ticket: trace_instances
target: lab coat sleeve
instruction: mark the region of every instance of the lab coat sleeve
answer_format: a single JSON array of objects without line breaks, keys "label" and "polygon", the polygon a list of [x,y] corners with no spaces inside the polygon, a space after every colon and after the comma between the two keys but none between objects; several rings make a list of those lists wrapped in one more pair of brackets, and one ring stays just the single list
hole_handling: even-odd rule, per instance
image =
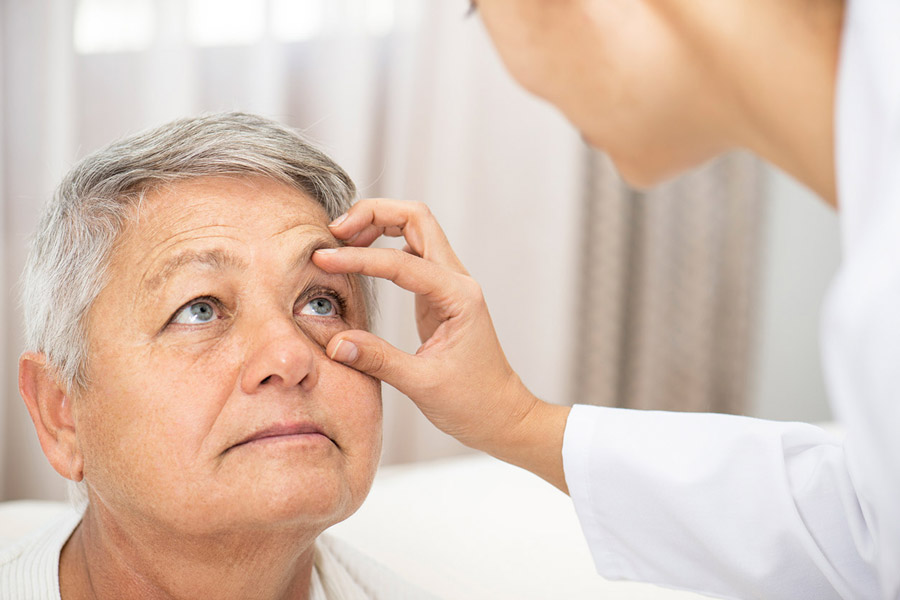
[{"label": "lab coat sleeve", "polygon": [[564,439],[563,456],[566,481],[599,574],[607,578],[641,581],[728,598],[814,599],[879,597],[874,568],[861,557],[853,535],[865,524],[846,464],[842,443],[818,427],[799,423],[781,423],[728,415],[655,412],[576,405],[570,413]]}]

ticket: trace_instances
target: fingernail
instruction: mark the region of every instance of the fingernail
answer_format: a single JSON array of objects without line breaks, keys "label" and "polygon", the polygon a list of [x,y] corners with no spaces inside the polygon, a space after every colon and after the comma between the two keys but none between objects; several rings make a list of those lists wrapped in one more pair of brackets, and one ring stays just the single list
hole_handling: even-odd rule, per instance
[{"label": "fingernail", "polygon": [[338,248],[323,248],[315,251],[315,253],[320,254],[334,254],[338,252]]},{"label": "fingernail", "polygon": [[332,222],[328,225],[329,228],[337,227],[346,220],[346,219],[348,215],[349,214],[345,213],[338,217]]},{"label": "fingernail", "polygon": [[330,358],[333,360],[344,363],[353,363],[358,357],[358,349],[355,344],[341,338],[335,347]]}]

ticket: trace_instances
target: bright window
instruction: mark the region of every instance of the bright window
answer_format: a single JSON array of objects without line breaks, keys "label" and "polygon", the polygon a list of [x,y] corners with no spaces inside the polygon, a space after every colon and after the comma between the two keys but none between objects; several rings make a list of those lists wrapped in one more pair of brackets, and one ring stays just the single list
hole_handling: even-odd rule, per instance
[{"label": "bright window", "polygon": [[80,0],[77,6],[74,22],[74,46],[78,53],[95,53],[133,51],[144,49],[150,46],[156,32],[156,9],[151,0]]},{"label": "bright window", "polygon": [[189,0],[187,16],[188,30],[188,38],[193,45],[204,46],[249,45],[262,39],[265,34],[266,9],[265,2],[261,0]]},{"label": "bright window", "polygon": [[158,39],[182,39],[190,45],[207,47],[255,44],[269,36],[276,41],[291,42],[348,33],[379,36],[413,27],[418,21],[422,8],[420,0],[79,0],[76,10],[74,28],[74,45],[78,53],[107,53],[147,50]]}]

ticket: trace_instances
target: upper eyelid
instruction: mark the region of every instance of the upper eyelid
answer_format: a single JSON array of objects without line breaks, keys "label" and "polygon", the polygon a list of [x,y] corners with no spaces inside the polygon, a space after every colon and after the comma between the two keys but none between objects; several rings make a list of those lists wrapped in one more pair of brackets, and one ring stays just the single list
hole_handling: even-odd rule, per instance
[{"label": "upper eyelid", "polygon": [[319,296],[327,296],[336,301],[336,308],[340,316],[346,314],[347,302],[343,295],[339,291],[325,287],[314,287],[305,291],[298,296],[297,303],[303,302],[307,302]]},{"label": "upper eyelid", "polygon": [[180,306],[171,314],[165,324],[160,331],[162,331],[174,324],[175,318],[186,308],[197,302],[207,302],[213,305],[220,317],[226,312],[224,305],[218,298],[208,295],[202,295],[193,298]]}]

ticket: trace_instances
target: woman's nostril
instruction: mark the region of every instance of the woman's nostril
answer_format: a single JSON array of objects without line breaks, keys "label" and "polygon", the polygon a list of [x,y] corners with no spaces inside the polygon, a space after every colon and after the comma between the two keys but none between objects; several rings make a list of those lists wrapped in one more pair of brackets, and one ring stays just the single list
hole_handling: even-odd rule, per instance
[{"label": "woman's nostril", "polygon": [[271,375],[265,378],[259,383],[264,384],[265,384],[269,382],[271,379]]}]

